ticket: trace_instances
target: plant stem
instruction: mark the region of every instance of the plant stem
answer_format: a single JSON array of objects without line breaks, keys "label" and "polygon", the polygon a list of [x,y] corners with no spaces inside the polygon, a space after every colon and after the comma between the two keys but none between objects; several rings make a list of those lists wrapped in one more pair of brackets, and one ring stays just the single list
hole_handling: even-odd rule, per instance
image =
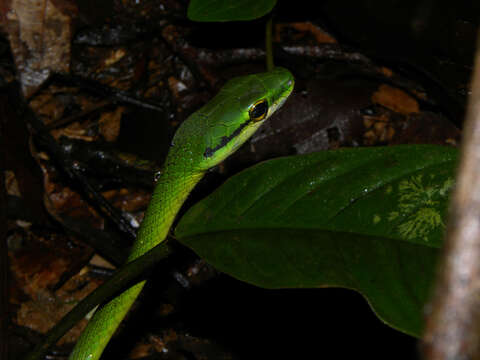
[{"label": "plant stem", "polygon": [[480,359],[480,264],[478,260],[480,256],[480,99],[480,32],[477,41],[477,47],[474,70],[472,74],[471,94],[469,100],[463,135],[461,156],[455,190],[451,200],[449,221],[447,227],[447,233],[443,256],[440,263],[436,286],[431,302],[426,308],[428,313],[422,347],[425,360]]},{"label": "plant stem", "polygon": [[103,284],[81,301],[52,328],[41,343],[36,345],[34,349],[23,358],[25,360],[38,360],[42,359],[52,345],[54,345],[64,334],[87,314],[96,306],[111,298],[123,289],[128,288],[136,280],[148,269],[155,265],[158,261],[167,257],[170,251],[165,242],[161,243],[142,256],[120,268],[107,282]]},{"label": "plant stem", "polygon": [[271,14],[267,20],[266,27],[265,45],[266,49],[266,61],[267,71],[272,71],[274,67],[273,56],[273,49],[272,28],[272,20],[273,16]]}]

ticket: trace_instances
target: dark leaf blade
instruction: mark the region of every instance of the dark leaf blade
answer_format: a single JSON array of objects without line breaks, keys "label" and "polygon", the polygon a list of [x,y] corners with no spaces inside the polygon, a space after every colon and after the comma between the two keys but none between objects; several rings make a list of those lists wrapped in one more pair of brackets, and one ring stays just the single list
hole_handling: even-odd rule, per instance
[{"label": "dark leaf blade", "polygon": [[[426,242],[424,233],[416,237],[404,229],[411,213],[428,207],[442,217],[445,211],[448,190],[453,186],[453,177],[457,150],[452,148],[424,145],[347,149],[321,152],[302,156],[280,158],[265,162],[246,170],[228,181],[216,192],[189,210],[176,229],[177,236],[184,237],[195,234],[238,229],[282,228],[314,229],[360,233],[365,235],[384,236],[438,247],[440,243],[439,236],[430,236]],[[444,227],[440,224],[433,229],[442,231]]]},{"label": "dark leaf blade", "polygon": [[187,16],[190,20],[204,22],[244,21],[260,18],[270,12],[277,2],[276,0],[191,0],[187,12]]},{"label": "dark leaf blade", "polygon": [[[365,297],[378,317],[387,324],[412,336],[420,336],[422,329],[422,312],[423,305],[428,296],[431,282],[433,278],[438,249],[390,239],[359,235],[353,236],[347,233],[322,232],[317,230],[267,229],[269,230],[239,230],[223,233],[202,234],[194,237],[180,239],[183,243],[193,248],[196,252],[219,270],[232,275],[240,280],[266,288],[295,288],[340,287],[357,291]],[[251,244],[252,239],[259,240],[255,246]]]},{"label": "dark leaf blade", "polygon": [[449,191],[452,187],[456,161],[457,149],[425,145],[391,147],[346,149],[271,160],[248,169],[229,180],[210,196],[191,208],[181,220],[176,230],[177,238],[222,271],[247,282],[267,288],[340,286],[356,290],[364,295],[380,318],[393,327],[417,336],[421,333],[422,310],[432,278],[438,249],[442,242]]}]

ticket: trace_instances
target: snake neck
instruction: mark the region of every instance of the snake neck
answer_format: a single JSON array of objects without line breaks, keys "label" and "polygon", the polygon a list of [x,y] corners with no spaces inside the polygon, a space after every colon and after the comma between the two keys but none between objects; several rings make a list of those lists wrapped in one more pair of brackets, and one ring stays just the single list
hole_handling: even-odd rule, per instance
[{"label": "snake neck", "polygon": [[178,212],[193,188],[203,176],[204,173],[186,173],[177,169],[167,168],[160,176],[157,181],[150,203],[145,213],[143,221],[139,229],[136,240],[132,248],[128,261],[131,261],[140,256],[164,240],[167,236],[170,228]]}]

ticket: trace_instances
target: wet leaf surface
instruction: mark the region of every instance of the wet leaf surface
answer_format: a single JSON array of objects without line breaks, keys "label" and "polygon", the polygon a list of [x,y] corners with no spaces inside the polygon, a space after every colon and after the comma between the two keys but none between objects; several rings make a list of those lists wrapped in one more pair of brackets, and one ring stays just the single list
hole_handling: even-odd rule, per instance
[{"label": "wet leaf surface", "polygon": [[[54,325],[81,299],[98,286],[99,282],[89,277],[86,272],[76,275],[91,255],[91,250],[78,243],[73,243],[66,237],[59,234],[32,232],[30,227],[25,227],[22,232],[18,231],[8,236],[9,258],[12,281],[12,288],[10,301],[16,308],[15,324],[43,333]],[[70,342],[77,337],[87,322],[83,322],[69,332],[62,342]]]},{"label": "wet leaf surface", "polygon": [[6,20],[2,28],[7,32],[11,48],[19,75],[22,88],[24,95],[28,97],[34,93],[48,77],[52,72],[67,72],[69,69],[71,50],[70,44],[72,36],[72,25],[76,12],[76,8],[73,2],[67,1],[35,0],[11,0],[3,10],[2,18]]},{"label": "wet leaf surface", "polygon": [[202,1],[192,0],[189,5],[187,15],[191,20],[198,21],[228,21],[253,20],[263,16],[269,12],[276,5],[276,0],[254,0],[221,1],[215,0]]},{"label": "wet leaf surface", "polygon": [[[163,161],[175,128],[190,114],[210,99],[219,87],[231,77],[264,70],[264,26],[263,22],[203,23],[186,21],[187,2],[171,0],[116,1],[7,1],[0,9],[5,37],[0,40],[0,74],[2,82],[21,81],[25,94],[31,94],[28,104],[81,174],[134,223],[140,221],[151,190],[153,175]],[[286,155],[295,155],[346,147],[431,143],[441,145],[458,145],[477,24],[475,10],[464,4],[446,11],[443,4],[433,7],[410,0],[399,6],[391,1],[347,5],[336,0],[323,2],[321,11],[314,2],[279,2],[275,8],[274,40],[276,64],[292,69],[296,79],[296,90],[282,110],[256,136],[233,157],[210,173],[192,194],[183,211],[207,195],[230,176],[259,161]],[[388,342],[406,358],[414,357],[414,341],[384,326],[370,313],[360,296],[353,292],[337,290],[263,290],[223,276],[213,285],[192,276],[176,276],[176,282],[192,286],[163,305],[165,282],[159,281],[139,303],[150,311],[123,329],[124,334],[106,357],[117,358],[131,352],[135,340],[148,344],[143,356],[168,350],[173,358],[206,356],[188,348],[188,342],[169,339],[169,330],[181,335],[186,327],[198,345],[220,342],[247,359],[254,353],[302,358],[302,349],[315,354],[320,337],[340,354],[348,356],[345,344],[372,357],[391,357],[365,345],[373,338]],[[47,151],[39,136],[24,129],[8,138],[7,164],[9,235],[28,232],[29,243],[9,241],[16,281],[11,289],[12,319],[22,319],[22,325],[42,332],[60,317],[69,306],[98,283],[93,274],[112,271],[100,268],[97,255],[88,267],[91,276],[77,275],[67,290],[67,280],[89,262],[93,246],[100,252],[108,252],[120,264],[130,243],[108,215],[103,214],[83,193],[80,185],[69,178],[56,157]],[[413,280],[412,272],[428,269],[438,243],[406,242],[390,237],[384,238],[385,229],[376,234],[370,220],[385,221],[367,210],[368,220],[359,217],[354,240],[349,234],[304,229],[298,246],[308,246],[305,238],[322,239],[325,251],[330,251],[333,269],[341,261],[350,264],[349,273],[356,273],[356,265],[373,271],[356,282],[339,277],[335,283],[354,288],[392,276],[387,300],[394,298],[392,294],[413,289],[398,309],[385,310],[393,315],[405,312],[408,320],[388,319],[391,324],[409,322],[402,330],[419,328],[416,312],[427,287],[428,271]],[[260,240],[258,267],[269,266],[274,259],[267,251],[268,238],[273,249],[283,240],[287,263],[292,233],[268,229],[264,244]],[[2,112],[2,117],[23,125],[22,108],[8,97],[0,100],[14,109]],[[40,337],[36,331],[21,336],[26,345],[14,351],[13,359]],[[233,240],[258,236],[257,229],[231,231]],[[296,282],[297,270],[280,269],[286,280]],[[334,248],[339,238],[349,245],[350,254]],[[406,267],[411,258],[425,252],[423,262]],[[180,262],[193,262],[191,254],[179,249]],[[377,274],[376,265],[399,270]],[[306,220],[311,207],[296,209]],[[385,254],[385,264],[367,261]],[[436,186],[424,177],[419,182],[427,188]],[[405,279],[421,287],[418,291],[405,285]],[[217,232],[209,240],[198,234],[206,244],[217,240]],[[297,182],[283,192],[294,195]],[[62,71],[63,75],[46,80],[49,74]],[[316,329],[313,333],[306,319],[312,319]],[[326,271],[325,275],[332,284],[335,276]],[[97,244],[76,247],[93,239]],[[251,327],[247,334],[236,326]],[[219,215],[226,227],[232,222]],[[48,237],[53,242],[47,246],[42,242]],[[384,316],[383,308],[377,306],[378,315]],[[405,267],[405,278],[397,279]],[[351,323],[360,318],[361,327]],[[273,284],[267,275],[261,280]],[[130,100],[146,100],[143,105]],[[222,355],[222,347],[212,350]]]},{"label": "wet leaf surface", "polygon": [[266,288],[343,287],[356,290],[363,294],[381,319],[395,328],[417,337],[421,334],[423,309],[433,278],[438,251],[443,239],[448,195],[454,184],[454,172],[456,164],[456,150],[446,147],[424,146],[399,146],[340,150],[315,153],[309,155],[274,159],[251,168],[230,179],[210,196],[190,209],[176,228],[176,237],[217,268],[241,280]]}]

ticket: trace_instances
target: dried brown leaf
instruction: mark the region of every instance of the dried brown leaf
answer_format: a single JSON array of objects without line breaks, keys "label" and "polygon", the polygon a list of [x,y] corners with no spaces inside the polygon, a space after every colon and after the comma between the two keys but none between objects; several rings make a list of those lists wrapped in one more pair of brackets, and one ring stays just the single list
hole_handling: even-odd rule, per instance
[{"label": "dried brown leaf", "polygon": [[7,33],[20,80],[23,93],[27,97],[34,93],[52,72],[68,72],[70,61],[70,48],[72,33],[72,20],[75,15],[74,6],[69,1],[37,0],[12,0],[4,9],[4,29]]}]

